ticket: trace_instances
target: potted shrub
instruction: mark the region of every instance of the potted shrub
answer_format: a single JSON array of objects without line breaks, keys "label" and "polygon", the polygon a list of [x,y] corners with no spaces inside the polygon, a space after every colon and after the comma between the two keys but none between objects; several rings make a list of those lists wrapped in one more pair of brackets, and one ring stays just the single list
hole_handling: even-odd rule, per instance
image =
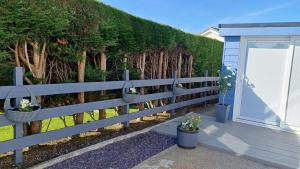
[{"label": "potted shrub", "polygon": [[231,106],[225,103],[226,94],[227,95],[229,90],[234,86],[235,76],[235,72],[232,68],[231,65],[228,65],[226,69],[221,73],[220,73],[219,88],[222,98],[218,101],[222,101],[216,105],[216,121],[218,122],[225,123],[228,118],[228,116]]},{"label": "potted shrub", "polygon": [[[14,122],[21,123],[23,123],[28,122],[33,120],[39,112],[40,108],[40,106],[32,104],[28,99],[22,99],[19,104],[20,106],[16,108],[12,108],[10,105],[10,100],[8,99],[6,100],[5,101],[5,114],[7,118],[8,119]],[[32,97],[32,101],[33,99],[35,97]],[[35,98],[34,100],[36,101]]]},{"label": "potted shrub", "polygon": [[131,103],[136,99],[139,94],[136,89],[137,88],[129,88],[129,89],[127,92],[126,89],[124,93],[123,94],[123,100],[127,103]]},{"label": "potted shrub", "polygon": [[176,96],[177,95],[184,93],[186,90],[183,86],[182,84],[178,84],[176,85],[177,84],[173,85],[173,92]]},{"label": "potted shrub", "polygon": [[177,144],[178,146],[183,148],[192,149],[196,147],[197,145],[197,144],[199,129],[198,127],[201,121],[201,120],[200,116],[196,115],[191,115],[189,116],[188,116],[178,125],[177,130]]}]

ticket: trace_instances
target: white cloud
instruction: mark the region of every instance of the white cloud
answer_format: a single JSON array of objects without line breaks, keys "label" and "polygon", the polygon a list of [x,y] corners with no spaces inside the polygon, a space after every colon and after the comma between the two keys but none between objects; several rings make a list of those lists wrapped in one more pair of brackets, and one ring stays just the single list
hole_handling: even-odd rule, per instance
[{"label": "white cloud", "polygon": [[266,13],[268,13],[274,11],[275,11],[284,7],[286,7],[291,5],[296,1],[292,1],[292,2],[285,3],[273,6],[270,7],[262,10],[253,12],[246,14],[246,16],[257,16],[262,15]]},{"label": "white cloud", "polygon": [[[275,11],[280,9],[291,5],[297,1],[290,1],[292,2],[288,2],[271,6],[267,8],[256,11],[251,12],[247,13],[244,14],[237,17],[226,17],[221,19],[216,23],[222,23],[229,22],[233,23],[234,22],[245,22],[253,20],[253,18],[259,16]],[[215,22],[214,25],[216,24]]]}]

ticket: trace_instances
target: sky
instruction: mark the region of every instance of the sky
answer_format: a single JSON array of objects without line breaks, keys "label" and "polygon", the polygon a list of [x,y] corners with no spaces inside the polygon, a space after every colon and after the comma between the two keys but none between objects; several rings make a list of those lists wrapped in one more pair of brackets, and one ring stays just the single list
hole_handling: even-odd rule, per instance
[{"label": "sky", "polygon": [[100,0],[104,3],[124,11],[133,15],[171,26],[182,30],[186,32],[197,34],[209,27],[216,26],[220,23],[238,23],[261,22],[300,22],[300,0]]}]

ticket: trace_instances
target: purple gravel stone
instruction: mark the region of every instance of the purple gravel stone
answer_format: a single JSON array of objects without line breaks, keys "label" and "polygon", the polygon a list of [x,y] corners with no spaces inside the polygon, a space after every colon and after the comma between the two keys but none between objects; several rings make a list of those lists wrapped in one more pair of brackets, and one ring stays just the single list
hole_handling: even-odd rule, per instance
[{"label": "purple gravel stone", "polygon": [[154,132],[148,132],[121,141],[110,144],[102,148],[88,152],[83,154],[54,165],[47,169],[111,169],[126,169],[131,168],[152,156],[170,147],[175,144],[175,139],[169,136],[162,135]]}]

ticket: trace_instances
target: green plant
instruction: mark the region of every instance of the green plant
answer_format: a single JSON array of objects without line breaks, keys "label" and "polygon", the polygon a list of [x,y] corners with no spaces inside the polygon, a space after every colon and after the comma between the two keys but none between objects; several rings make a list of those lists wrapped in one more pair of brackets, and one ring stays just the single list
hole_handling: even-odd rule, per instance
[{"label": "green plant", "polygon": [[199,125],[201,121],[201,117],[198,115],[190,115],[186,117],[185,117],[184,121],[181,122],[180,127],[182,130],[189,131],[194,131],[198,130],[198,125]]},{"label": "green plant", "polygon": [[[87,65],[92,64],[95,57],[96,64],[99,52],[104,52],[107,56],[107,65],[109,72],[109,76],[103,73],[98,76],[99,70],[90,70],[87,81],[98,81],[104,75],[109,80],[119,80],[123,72],[125,66],[129,67],[132,79],[138,79],[138,69],[129,61],[124,67],[124,57],[130,58],[145,52],[152,53],[162,51],[166,54],[172,54],[172,49],[178,47],[193,56],[193,76],[203,76],[204,71],[208,70],[210,74],[214,77],[216,70],[220,69],[222,56],[223,43],[207,38],[183,32],[177,29],[134,16],[94,0],[72,0],[68,1],[52,0],[45,1],[33,0],[6,0],[1,4],[0,13],[0,62],[5,64],[16,60],[15,52],[10,52],[16,49],[24,51],[24,47],[27,43],[29,58],[46,54],[45,56],[40,58],[44,59],[45,65],[49,67],[49,62],[56,58],[68,63],[74,71],[77,68],[76,61],[82,60],[82,51],[87,51]],[[55,76],[49,71],[37,73],[33,69],[40,66],[25,67],[26,72],[34,73],[26,78],[36,83],[46,82],[48,77]],[[21,59],[21,65],[27,65],[26,59]],[[44,47],[45,52],[37,53],[33,55],[34,52],[42,51]],[[0,77],[0,83],[7,80]],[[32,43],[37,50],[33,50]],[[18,57],[25,58],[24,54]],[[92,68],[98,68],[94,64]],[[50,70],[48,68],[40,70]]]},{"label": "green plant", "polygon": [[236,73],[234,69],[231,68],[233,67],[229,64],[222,72],[221,74],[219,70],[220,77],[219,84],[219,89],[222,94],[222,103],[224,106],[225,102],[225,98],[229,90],[234,86]]},{"label": "green plant", "polygon": [[5,85],[12,85],[13,80],[11,74],[12,76],[14,66],[10,64],[0,63],[0,86]]},{"label": "green plant", "polygon": [[138,94],[137,90],[135,89],[137,88],[129,88],[129,91],[126,93],[131,94]]},{"label": "green plant", "polygon": [[33,110],[32,105],[29,100],[25,99],[22,99],[20,102],[19,111],[24,112],[32,112]]},{"label": "green plant", "polygon": [[108,76],[108,72],[104,71],[99,68],[94,68],[90,65],[87,65],[85,71],[85,81],[89,82],[96,81],[101,81],[105,80],[105,77]]}]

